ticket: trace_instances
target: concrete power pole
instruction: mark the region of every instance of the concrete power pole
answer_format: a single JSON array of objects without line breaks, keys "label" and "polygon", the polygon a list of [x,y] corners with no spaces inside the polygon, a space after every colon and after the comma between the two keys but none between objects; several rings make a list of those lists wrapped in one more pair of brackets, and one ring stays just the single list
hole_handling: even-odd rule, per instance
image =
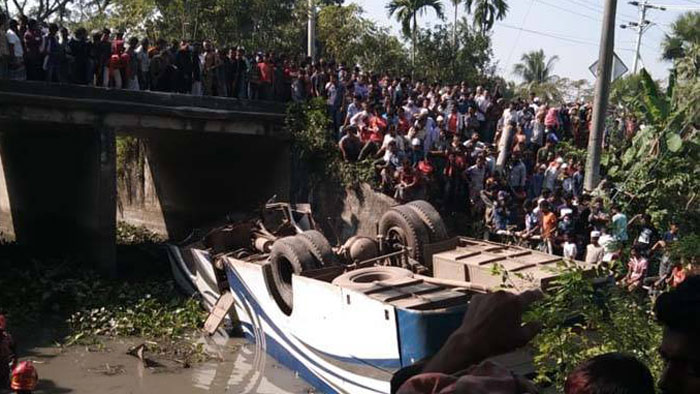
[{"label": "concrete power pole", "polygon": [[314,61],[315,59],[315,31],[316,19],[315,0],[308,0],[308,9],[309,7],[308,16],[308,32],[307,55]]},{"label": "concrete power pole", "polygon": [[637,7],[639,11],[639,18],[638,22],[630,22],[619,26],[624,29],[628,28],[637,31],[637,36],[635,46],[635,55],[633,65],[633,73],[636,74],[638,70],[639,62],[641,58],[640,50],[642,38],[644,34],[653,24],[651,21],[646,20],[647,10],[652,9],[664,11],[666,10],[666,6],[661,6],[650,4],[648,0],[644,0],[640,1],[628,1],[629,4]]},{"label": "concrete power pole", "polygon": [[608,103],[611,80],[613,60],[615,27],[617,0],[606,0],[600,45],[600,50],[593,113],[593,128],[589,137],[587,161],[585,171],[584,188],[589,191],[593,190],[599,184],[600,161],[602,146],[602,139],[605,126],[605,121]]},{"label": "concrete power pole", "polygon": [[633,64],[633,74],[637,74],[640,55],[640,51],[642,36],[644,32],[644,28],[647,8],[647,1],[645,0],[640,6],[640,17],[638,23],[637,35],[635,47],[635,56]]}]

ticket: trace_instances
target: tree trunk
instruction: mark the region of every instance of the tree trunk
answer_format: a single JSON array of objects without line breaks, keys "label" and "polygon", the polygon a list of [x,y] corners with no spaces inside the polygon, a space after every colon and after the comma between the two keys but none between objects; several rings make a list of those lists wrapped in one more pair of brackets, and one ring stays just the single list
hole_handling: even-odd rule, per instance
[{"label": "tree trunk", "polygon": [[457,30],[458,10],[458,3],[454,3],[455,11],[454,19],[453,32],[453,46],[456,50],[457,48]]},{"label": "tree trunk", "polygon": [[416,12],[414,12],[413,15],[413,21],[412,42],[412,77],[415,70],[416,50],[416,45],[417,23],[417,19]]}]

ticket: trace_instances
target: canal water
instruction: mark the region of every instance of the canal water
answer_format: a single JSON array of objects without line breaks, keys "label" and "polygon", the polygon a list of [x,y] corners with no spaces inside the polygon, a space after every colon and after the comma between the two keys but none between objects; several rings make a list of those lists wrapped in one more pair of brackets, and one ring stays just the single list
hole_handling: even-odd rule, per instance
[{"label": "canal water", "polygon": [[207,346],[217,359],[195,365],[190,368],[184,368],[176,363],[157,359],[149,360],[149,353],[145,353],[146,362],[127,354],[129,348],[141,342],[134,339],[119,339],[106,341],[103,346],[95,347],[75,346],[64,349],[57,347],[40,347],[28,349],[22,353],[22,359],[34,360],[40,379],[36,393],[112,394],[141,393],[195,394],[200,393],[253,394],[283,394],[314,393],[313,388],[294,373],[278,363],[259,348],[243,339],[214,338]]}]

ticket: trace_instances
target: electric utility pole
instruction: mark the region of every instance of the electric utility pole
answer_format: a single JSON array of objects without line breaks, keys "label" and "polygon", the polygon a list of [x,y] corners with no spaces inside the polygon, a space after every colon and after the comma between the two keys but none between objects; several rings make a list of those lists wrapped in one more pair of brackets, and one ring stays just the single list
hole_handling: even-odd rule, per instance
[{"label": "electric utility pole", "polygon": [[315,33],[316,17],[315,0],[308,0],[308,32],[307,55],[313,62],[315,59]]},{"label": "electric utility pole", "polygon": [[605,121],[608,103],[613,61],[614,42],[617,0],[606,0],[604,14],[600,47],[593,113],[593,128],[589,137],[588,152],[585,170],[584,189],[590,191],[594,189],[599,184],[600,161],[602,146],[602,139],[605,126]]},{"label": "electric utility pole", "polygon": [[664,11],[667,9],[663,6],[651,5],[648,0],[644,0],[640,1],[631,1],[627,3],[637,7],[639,12],[639,22],[630,22],[619,26],[623,29],[629,28],[636,31],[637,35],[635,47],[635,56],[633,64],[633,73],[636,74],[638,70],[639,60],[641,56],[640,51],[642,36],[653,24],[652,22],[646,19],[647,10],[654,9]]}]

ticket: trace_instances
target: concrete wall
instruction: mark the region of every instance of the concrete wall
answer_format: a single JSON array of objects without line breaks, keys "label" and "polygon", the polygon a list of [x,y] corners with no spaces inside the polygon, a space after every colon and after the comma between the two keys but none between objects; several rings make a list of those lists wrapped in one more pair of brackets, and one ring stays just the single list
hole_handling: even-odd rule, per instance
[{"label": "concrete wall", "polygon": [[[219,221],[227,215],[253,211],[275,194],[282,199],[288,199],[290,183],[289,148],[287,141],[253,136],[228,136],[217,134],[180,134],[174,135],[155,134],[141,139],[145,154],[143,170],[143,184],[128,188],[125,182],[119,182],[118,218],[132,224],[143,225],[152,230],[176,240],[184,238],[195,228],[200,228]],[[127,165],[138,168],[138,163],[133,160]]]}]

